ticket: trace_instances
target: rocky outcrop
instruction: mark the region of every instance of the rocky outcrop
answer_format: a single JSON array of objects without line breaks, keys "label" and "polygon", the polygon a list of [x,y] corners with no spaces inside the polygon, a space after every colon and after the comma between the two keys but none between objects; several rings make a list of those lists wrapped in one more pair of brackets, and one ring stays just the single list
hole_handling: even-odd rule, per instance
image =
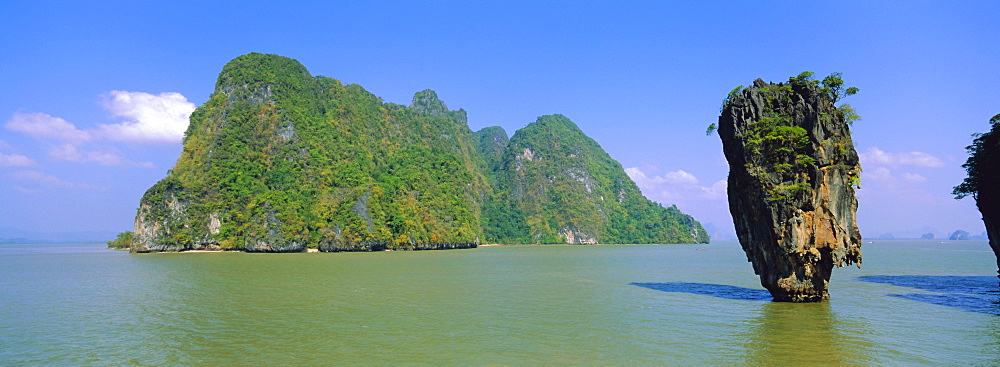
[{"label": "rocky outcrop", "polygon": [[968,174],[963,183],[955,187],[953,193],[958,200],[970,195],[974,197],[982,215],[986,230],[987,237],[997,259],[998,273],[1000,275],[1000,170],[996,169],[1000,166],[1000,113],[990,118],[991,130],[982,134],[976,134],[972,144],[966,148],[971,155],[963,166]]},{"label": "rocky outcrop", "polygon": [[[223,250],[215,236],[220,233],[221,222],[219,213],[213,212],[203,216],[196,214],[203,205],[194,198],[192,193],[177,180],[172,178],[167,178],[159,182],[149,189],[143,197],[136,217],[130,251],[139,253],[152,252],[175,252],[195,250]],[[277,215],[273,209],[269,209],[261,218],[256,218],[255,224],[264,230],[257,236],[248,236],[243,245],[238,249],[249,252],[300,252],[305,250],[305,244],[301,241],[293,239],[285,241]]]},{"label": "rocky outcrop", "polygon": [[983,220],[985,225],[989,243],[997,259],[998,271],[998,278],[1000,278],[1000,200],[995,200],[1000,198],[994,198],[992,202],[988,202],[981,199],[977,200],[977,203],[983,216]]},{"label": "rocky outcrop", "polygon": [[775,84],[756,79],[751,87],[735,89],[726,100],[719,121],[718,130],[729,165],[728,190],[729,203],[739,240],[762,284],[779,301],[810,302],[828,299],[828,283],[833,267],[861,263],[861,237],[854,217],[858,204],[854,190],[860,170],[859,161],[843,111],[835,107],[833,97],[814,81],[793,79],[786,83]]},{"label": "rocky outcrop", "polygon": [[970,236],[969,232],[962,230],[957,230],[949,236],[949,240],[969,240]]},{"label": "rocky outcrop", "polygon": [[134,252],[174,252],[190,250],[218,250],[219,246],[209,235],[218,232],[218,218],[214,214],[209,220],[202,228],[192,228],[189,211],[192,201],[184,187],[177,180],[165,179],[152,186],[145,194],[138,210],[130,250]]}]

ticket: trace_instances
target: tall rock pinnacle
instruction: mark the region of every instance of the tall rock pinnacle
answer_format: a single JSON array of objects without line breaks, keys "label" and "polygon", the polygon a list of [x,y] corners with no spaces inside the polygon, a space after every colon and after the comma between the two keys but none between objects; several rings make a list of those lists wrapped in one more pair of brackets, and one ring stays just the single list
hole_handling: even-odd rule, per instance
[{"label": "tall rock pinnacle", "polygon": [[[730,168],[728,183],[729,205],[740,242],[762,283],[777,301],[814,302],[829,299],[828,284],[833,267],[861,263],[860,235],[855,218],[858,203],[854,191],[860,172],[859,159],[851,138],[848,121],[856,118],[849,106],[838,109],[834,104],[843,85],[809,80],[810,72],[785,83],[775,84],[756,79],[751,87],[735,89],[726,99],[719,120],[719,133]],[[852,94],[857,89],[851,88],[847,94]]]},{"label": "tall rock pinnacle", "polygon": [[971,155],[963,166],[967,170],[968,176],[960,185],[955,187],[953,192],[958,200],[969,195],[973,196],[981,213],[987,232],[989,242],[997,258],[998,269],[1000,269],[1000,189],[1000,172],[997,168],[1000,164],[1000,113],[990,118],[991,130],[986,133],[974,135],[974,142],[966,149]]}]

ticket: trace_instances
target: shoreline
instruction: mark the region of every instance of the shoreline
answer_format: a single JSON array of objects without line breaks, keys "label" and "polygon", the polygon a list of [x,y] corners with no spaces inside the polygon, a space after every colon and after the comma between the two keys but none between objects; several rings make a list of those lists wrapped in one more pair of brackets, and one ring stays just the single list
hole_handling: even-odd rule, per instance
[{"label": "shoreline", "polygon": [[[538,246],[581,246],[585,247],[596,246],[641,246],[645,245],[664,246],[700,246],[705,246],[710,244],[704,244],[686,243],[684,244],[592,244],[588,245],[572,244],[483,244],[468,248],[448,248],[432,249],[410,250],[400,250],[388,249],[377,251],[333,251],[330,253],[349,252],[373,252],[414,251],[458,250],[465,249],[473,249],[483,247],[498,247],[527,246],[531,247]],[[152,251],[143,253],[161,253],[165,254],[174,253],[259,253],[257,252],[250,252],[243,250],[205,250],[164,251]],[[258,252],[261,253],[325,253],[317,248],[310,248],[303,251],[293,252]],[[108,248],[114,250],[129,251],[125,249],[118,249]],[[699,249],[703,251],[708,249]]]}]

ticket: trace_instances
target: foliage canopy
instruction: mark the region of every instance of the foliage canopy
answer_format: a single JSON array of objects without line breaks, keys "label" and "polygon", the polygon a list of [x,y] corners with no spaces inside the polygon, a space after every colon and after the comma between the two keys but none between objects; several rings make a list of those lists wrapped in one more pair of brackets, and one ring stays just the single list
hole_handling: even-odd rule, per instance
[{"label": "foliage canopy", "polygon": [[[431,89],[416,93],[410,106],[387,103],[357,85],[345,85],[334,79],[311,75],[298,61],[280,56],[254,53],[235,58],[222,69],[211,98],[192,114],[180,159],[167,176],[148,190],[141,201],[137,222],[156,229],[152,242],[173,244],[182,248],[207,244],[232,249],[294,251],[318,247],[326,251],[430,248],[484,242],[558,242],[564,237],[566,225],[586,227],[598,222],[607,224],[592,231],[603,242],[693,242],[708,239],[697,222],[673,208],[663,208],[643,198],[619,166],[565,117],[544,117],[510,139],[498,126],[474,134],[467,126],[465,110],[449,110]],[[592,200],[593,185],[583,191],[584,184],[566,174],[585,174],[601,187],[606,198],[624,198],[621,204],[590,208],[596,212],[572,205],[580,200]],[[507,174],[527,144],[537,151],[545,164],[524,176]],[[521,185],[531,180],[554,183],[540,186]],[[512,200],[535,196],[537,201]],[[509,189],[524,188],[515,195]],[[566,153],[578,152],[576,160]]]},{"label": "foliage canopy", "polygon": [[981,193],[991,190],[996,190],[1000,184],[1000,113],[990,118],[991,130],[986,133],[973,134],[973,143],[965,148],[970,156],[962,167],[966,169],[968,175],[959,186],[955,186],[952,193],[958,200],[970,195],[978,200]]}]

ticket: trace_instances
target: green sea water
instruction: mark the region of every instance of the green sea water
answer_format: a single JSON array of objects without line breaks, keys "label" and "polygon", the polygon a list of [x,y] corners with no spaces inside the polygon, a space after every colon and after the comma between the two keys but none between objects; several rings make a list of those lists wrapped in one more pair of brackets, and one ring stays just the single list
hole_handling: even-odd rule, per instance
[{"label": "green sea water", "polygon": [[774,303],[762,288],[738,244],[598,246],[520,246],[417,252],[260,254],[237,253],[135,254],[106,250],[99,244],[0,245],[0,365],[711,365],[1000,365],[1000,299],[995,258],[985,241],[865,241],[863,266],[834,269],[830,302],[811,304]]}]

